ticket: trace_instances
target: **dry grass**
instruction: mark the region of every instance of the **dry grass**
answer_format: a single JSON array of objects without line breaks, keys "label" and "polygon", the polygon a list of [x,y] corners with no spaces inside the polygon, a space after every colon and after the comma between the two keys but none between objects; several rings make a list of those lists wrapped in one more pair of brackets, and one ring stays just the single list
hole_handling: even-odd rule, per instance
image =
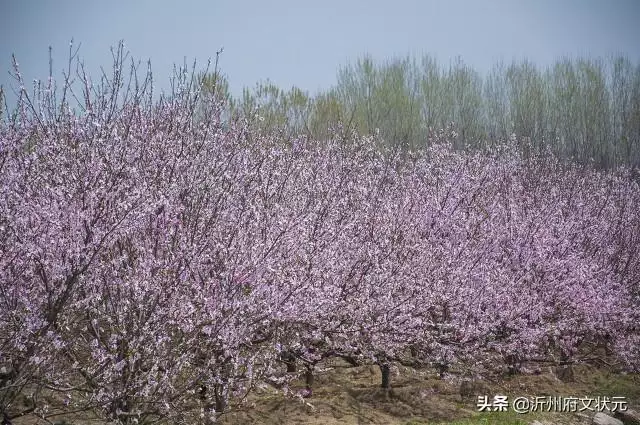
[{"label": "dry grass", "polygon": [[[593,413],[540,413],[521,415],[511,412],[478,413],[475,396],[461,398],[459,385],[440,380],[433,371],[415,369],[399,366],[392,375],[392,389],[388,395],[379,388],[381,377],[379,369],[373,366],[352,367],[339,360],[331,360],[321,365],[324,370],[316,374],[313,397],[304,400],[288,398],[278,391],[270,387],[257,390],[247,401],[244,406],[223,416],[219,422],[226,425],[241,424],[298,424],[302,425],[363,424],[411,425],[432,424],[449,424],[464,425],[487,424],[528,424],[535,420],[545,424],[560,424],[575,425],[588,423]],[[512,396],[625,396],[631,407],[640,407],[640,376],[617,374],[605,369],[582,365],[575,367],[575,382],[566,383],[559,380],[548,371],[538,375],[520,375],[492,382],[482,382],[483,389],[490,398],[497,393]],[[100,425],[105,424],[85,414],[83,416],[57,417],[49,422],[67,425],[91,424]],[[31,425],[48,423],[32,417],[14,420],[14,425]],[[295,381],[294,391],[303,388],[303,381]]]},{"label": "dry grass", "polygon": [[[392,379],[392,390],[388,396],[379,388],[381,376],[377,367],[351,367],[337,360],[327,365],[333,369],[320,374],[316,379],[313,397],[304,401],[287,399],[274,391],[268,390],[254,394],[246,410],[227,414],[221,422],[225,424],[391,424],[413,425],[438,423],[471,424],[527,424],[537,419],[543,423],[550,421],[554,423],[577,424],[588,422],[587,411],[581,415],[552,413],[519,415],[514,412],[477,413],[476,397],[462,399],[459,386],[440,380],[433,373],[400,367]],[[614,374],[608,371],[588,366],[577,366],[575,370],[576,382],[566,383],[559,380],[549,372],[538,375],[521,375],[494,382],[483,382],[488,397],[498,394],[505,394],[511,397],[524,396],[625,396],[631,405],[640,405],[640,376]]]}]

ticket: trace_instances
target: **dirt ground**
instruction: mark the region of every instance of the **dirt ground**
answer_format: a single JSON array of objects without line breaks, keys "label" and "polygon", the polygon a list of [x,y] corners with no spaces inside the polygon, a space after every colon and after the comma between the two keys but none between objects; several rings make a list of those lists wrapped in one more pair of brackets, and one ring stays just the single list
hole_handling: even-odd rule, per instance
[{"label": "dirt ground", "polygon": [[[536,420],[543,424],[565,424],[569,425],[590,424],[595,411],[586,410],[576,413],[539,412],[522,414],[515,413],[509,406],[509,411],[478,412],[478,396],[486,395],[490,402],[496,394],[507,395],[510,400],[523,396],[624,397],[629,407],[637,410],[640,406],[640,375],[613,373],[605,369],[582,365],[574,366],[574,382],[562,382],[548,368],[539,374],[519,375],[492,382],[482,382],[474,393],[463,398],[460,393],[460,385],[441,380],[434,371],[395,366],[392,370],[392,390],[387,394],[380,388],[381,376],[378,366],[353,367],[340,360],[330,360],[320,365],[316,373],[312,396],[306,399],[285,397],[282,392],[270,387],[256,390],[243,406],[222,416],[218,422],[225,425],[256,424],[274,425],[279,424],[316,425],[351,424],[382,424],[397,425],[446,424],[466,425],[483,424],[529,424]],[[15,425],[55,424],[59,425],[106,424],[86,415],[71,417],[60,416],[47,422],[32,417],[13,420]],[[304,382],[294,381],[293,391],[304,389]]]},{"label": "dirt ground", "polygon": [[[518,414],[512,411],[502,412],[478,412],[477,395],[487,395],[490,402],[496,394],[508,395],[510,399],[523,396],[624,397],[629,406],[637,408],[640,403],[640,376],[616,374],[589,366],[575,366],[574,382],[563,382],[547,369],[547,373],[514,376],[497,382],[483,382],[476,394],[462,398],[460,394],[460,385],[441,380],[433,371],[422,371],[400,366],[395,368],[392,378],[392,390],[388,396],[379,388],[381,380],[379,368],[372,366],[352,367],[342,361],[332,361],[323,366],[326,370],[317,374],[312,397],[303,400],[287,399],[273,390],[264,390],[252,397],[247,410],[227,414],[221,419],[223,424],[301,424],[315,425],[326,424],[401,424],[406,425],[435,424],[528,424],[536,420],[544,424],[588,424],[595,412],[559,413],[554,412]],[[299,382],[298,389],[303,388],[303,383]]]}]

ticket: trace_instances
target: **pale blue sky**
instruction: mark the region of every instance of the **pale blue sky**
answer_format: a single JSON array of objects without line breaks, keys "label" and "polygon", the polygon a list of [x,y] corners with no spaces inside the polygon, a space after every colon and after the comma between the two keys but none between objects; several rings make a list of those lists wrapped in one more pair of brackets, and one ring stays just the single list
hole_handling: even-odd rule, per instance
[{"label": "pale blue sky", "polygon": [[267,78],[285,89],[295,85],[313,94],[334,84],[339,67],[367,53],[380,60],[410,54],[429,53],[445,64],[457,56],[479,71],[486,72],[495,61],[527,58],[544,67],[560,56],[601,56],[623,53],[636,63],[640,62],[640,0],[485,0],[479,1],[437,0],[329,0],[319,1],[285,0],[260,1],[222,0],[141,1],[129,0],[90,1],[84,0],[0,0],[0,83],[6,87],[12,81],[7,72],[11,65],[11,53],[15,53],[26,81],[46,78],[48,71],[48,45],[54,48],[54,72],[59,74],[65,65],[70,38],[82,43],[80,53],[92,75],[96,76],[101,65],[109,70],[111,62],[110,48],[123,38],[132,57],[145,61],[150,58],[158,87],[166,89],[173,63],[197,59],[202,66],[222,46],[221,68],[228,76],[233,94],[239,95],[243,86],[254,86],[256,82]]}]

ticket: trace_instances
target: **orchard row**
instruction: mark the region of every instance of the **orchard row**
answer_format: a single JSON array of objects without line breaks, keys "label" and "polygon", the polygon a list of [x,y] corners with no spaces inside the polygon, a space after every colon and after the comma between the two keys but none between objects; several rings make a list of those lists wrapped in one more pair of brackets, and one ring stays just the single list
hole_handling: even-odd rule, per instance
[{"label": "orchard row", "polygon": [[[433,135],[423,152],[379,151],[371,138],[337,132],[333,141],[277,140],[250,133],[241,121],[224,127],[213,104],[206,119],[195,124],[189,93],[153,105],[136,102],[93,104],[82,117],[62,109],[38,116],[23,109],[22,119],[0,127],[0,407],[7,418],[26,412],[45,416],[60,409],[89,409],[119,421],[179,420],[200,405],[215,417],[263,383],[287,389],[285,369],[305,364],[309,373],[320,360],[337,355],[355,364],[368,362],[380,365],[387,386],[389,365],[396,362],[435,368],[442,374],[488,375],[505,366],[515,373],[527,361],[571,363],[603,354],[626,370],[640,369],[640,252],[640,189],[628,170],[605,173],[558,163],[552,156],[522,159],[507,141],[498,149],[480,154],[453,151],[447,130]],[[43,390],[59,392],[66,402],[50,407],[39,396]]]}]

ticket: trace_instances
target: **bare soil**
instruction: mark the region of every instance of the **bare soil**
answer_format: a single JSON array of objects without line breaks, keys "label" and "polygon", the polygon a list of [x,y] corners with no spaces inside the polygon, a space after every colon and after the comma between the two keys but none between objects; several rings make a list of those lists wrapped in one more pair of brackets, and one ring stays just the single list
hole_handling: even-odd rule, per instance
[{"label": "bare soil", "polygon": [[[562,382],[548,367],[545,373],[509,377],[493,382],[482,382],[480,392],[463,398],[460,394],[460,385],[441,380],[433,371],[419,370],[401,366],[396,367],[392,376],[392,390],[387,394],[380,388],[381,376],[379,368],[375,366],[352,367],[338,360],[332,360],[323,365],[326,370],[317,374],[312,397],[305,399],[290,399],[271,389],[260,390],[249,400],[247,408],[224,416],[221,422],[225,424],[306,424],[310,425],[331,424],[399,424],[408,425],[431,424],[528,424],[536,420],[544,424],[589,424],[595,412],[558,413],[553,412],[518,414],[514,412],[478,412],[477,395],[487,395],[490,401],[496,394],[508,395],[510,399],[521,396],[572,396],[579,397],[625,396],[628,406],[637,408],[640,403],[640,376],[619,374],[585,365],[574,366],[574,382]],[[299,380],[297,390],[304,388],[303,382]]]},{"label": "bare soil", "polygon": [[[271,387],[259,388],[241,406],[222,416],[218,422],[225,425],[246,424],[297,424],[301,425],[368,424],[408,425],[437,424],[471,425],[476,424],[529,424],[536,420],[543,424],[590,424],[595,411],[586,410],[574,413],[540,412],[519,414],[512,411],[478,412],[477,395],[487,395],[490,401],[497,394],[507,395],[510,399],[523,396],[625,397],[629,408],[639,409],[640,405],[640,375],[615,373],[609,370],[586,365],[574,366],[574,382],[563,382],[548,368],[539,374],[519,375],[483,382],[473,395],[460,396],[460,385],[440,379],[433,370],[419,370],[402,366],[394,366],[392,370],[392,388],[388,393],[380,388],[381,374],[377,366],[352,366],[340,360],[334,359],[322,363],[316,371],[312,397],[286,397],[283,392]],[[107,424],[84,412],[82,415],[57,416],[46,421],[33,417],[14,419],[14,425],[56,424],[61,425],[93,424],[98,425]],[[304,389],[304,380],[297,380],[291,389],[295,392]]]}]

